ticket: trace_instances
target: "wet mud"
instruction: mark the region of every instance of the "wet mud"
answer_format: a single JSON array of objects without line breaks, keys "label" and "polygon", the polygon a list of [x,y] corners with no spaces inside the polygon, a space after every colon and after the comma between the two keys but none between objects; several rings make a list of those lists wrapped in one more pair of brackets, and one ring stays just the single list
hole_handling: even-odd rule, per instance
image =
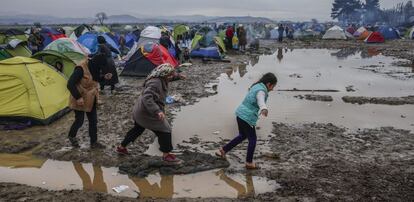
[{"label": "wet mud", "polygon": [[133,158],[130,161],[121,163],[119,167],[120,171],[127,174],[134,176],[145,177],[149,174],[158,171],[162,175],[188,174],[221,168],[229,167],[230,163],[225,160],[208,154],[198,153],[189,151],[185,151],[176,157],[182,161],[179,165],[165,162],[160,158],[156,158],[148,156],[147,157]]},{"label": "wet mud", "polygon": [[353,96],[345,96],[341,98],[343,99],[342,100],[347,103],[358,104],[362,105],[363,104],[374,104],[393,105],[410,105],[414,104],[414,96],[398,97],[373,97]]},{"label": "wet mud", "polygon": [[278,155],[281,159],[271,163],[274,167],[268,177],[278,180],[282,188],[273,193],[282,196],[295,196],[303,199],[310,198],[316,201],[324,200],[331,201],[370,201],[374,200],[385,201],[408,201],[414,199],[414,155],[414,135],[409,131],[386,127],[375,129],[362,129],[353,131],[330,124],[319,124],[315,123],[295,126],[278,123],[274,123],[274,136],[270,141],[272,152]]},{"label": "wet mud", "polygon": [[310,94],[306,94],[304,95],[300,95],[294,96],[295,98],[308,100],[315,101],[330,102],[334,101],[333,100],[332,96],[326,95],[318,95]]}]

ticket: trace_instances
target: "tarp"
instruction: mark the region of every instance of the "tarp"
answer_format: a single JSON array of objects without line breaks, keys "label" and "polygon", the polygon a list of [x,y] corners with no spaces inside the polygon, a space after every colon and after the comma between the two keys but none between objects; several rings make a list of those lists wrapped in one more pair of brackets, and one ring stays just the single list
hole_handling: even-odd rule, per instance
[{"label": "tarp", "polygon": [[379,28],[379,31],[381,34],[386,40],[399,39],[400,37],[399,31],[397,29],[387,26],[383,26]]},{"label": "tarp", "polygon": [[333,26],[332,28],[328,29],[322,38],[323,39],[340,39],[344,40],[347,39],[346,35],[344,31],[341,27],[337,26]]},{"label": "tarp", "polygon": [[380,32],[372,32],[364,41],[367,43],[384,43],[385,41],[385,39]]},{"label": "tarp", "polygon": [[48,124],[64,114],[67,110],[69,99],[69,92],[66,87],[67,81],[64,76],[52,68],[35,59],[23,57],[16,57],[0,61],[0,116],[3,120],[26,119],[33,120],[34,123]]}]

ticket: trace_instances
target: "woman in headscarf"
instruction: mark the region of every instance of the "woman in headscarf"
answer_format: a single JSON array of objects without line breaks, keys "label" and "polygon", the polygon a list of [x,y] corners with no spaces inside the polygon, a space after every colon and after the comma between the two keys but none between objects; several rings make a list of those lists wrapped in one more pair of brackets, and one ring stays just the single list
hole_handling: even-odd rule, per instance
[{"label": "woman in headscarf", "polygon": [[178,163],[179,161],[176,156],[170,153],[173,148],[171,140],[172,139],[171,134],[172,130],[170,125],[166,118],[165,111],[165,103],[168,91],[168,83],[171,81],[181,79],[185,79],[185,77],[175,73],[175,68],[171,65],[166,63],[155,68],[146,79],[144,83],[144,88],[141,94],[137,100],[133,109],[134,127],[128,131],[120,146],[118,146],[116,151],[121,154],[129,154],[126,148],[128,144],[132,142],[143,133],[146,128],[154,132],[157,136],[160,147],[160,151],[163,152],[163,160],[167,162]]},{"label": "woman in headscarf", "polygon": [[111,86],[111,94],[114,89],[115,89],[115,85],[119,82],[114,60],[113,60],[112,56],[112,52],[117,53],[115,54],[120,54],[120,52],[105,41],[107,40],[102,36],[98,36],[97,38],[98,44],[98,49],[97,54],[101,54],[105,56],[106,57],[104,57],[106,61],[103,61],[99,64],[103,64],[105,65],[101,68],[102,70],[102,74],[100,80],[100,86],[101,92],[107,84]]}]

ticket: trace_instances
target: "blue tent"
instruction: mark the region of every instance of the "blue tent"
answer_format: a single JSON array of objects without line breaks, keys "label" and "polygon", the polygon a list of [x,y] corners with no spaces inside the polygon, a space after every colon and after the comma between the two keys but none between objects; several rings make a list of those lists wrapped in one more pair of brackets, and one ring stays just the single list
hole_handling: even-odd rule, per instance
[{"label": "blue tent", "polygon": [[116,43],[117,47],[119,47],[120,35],[117,33],[109,33],[111,32],[105,34],[107,35]]},{"label": "blue tent", "polygon": [[207,47],[205,48],[201,48],[194,50],[191,51],[190,55],[191,57],[208,58],[221,59],[222,57],[218,48],[219,47]]},{"label": "blue tent", "polygon": [[126,46],[129,48],[133,48],[132,47],[137,40],[138,42],[138,37],[133,33],[132,32],[125,35]]},{"label": "blue tent", "polygon": [[90,50],[92,54],[97,52],[98,45],[97,38],[99,36],[103,36],[106,40],[106,42],[112,46],[117,49],[119,49],[119,47],[116,43],[111,37],[106,34],[100,34],[96,32],[89,32],[79,37],[77,41],[83,45]]},{"label": "blue tent", "polygon": [[45,27],[41,29],[40,33],[43,38],[44,38],[43,45],[42,49],[55,40],[59,39],[60,38],[64,38],[67,36],[53,28]]},{"label": "blue tent", "polygon": [[379,28],[379,32],[383,35],[386,40],[395,39],[399,39],[400,37],[398,30],[394,28],[387,26],[383,26]]}]

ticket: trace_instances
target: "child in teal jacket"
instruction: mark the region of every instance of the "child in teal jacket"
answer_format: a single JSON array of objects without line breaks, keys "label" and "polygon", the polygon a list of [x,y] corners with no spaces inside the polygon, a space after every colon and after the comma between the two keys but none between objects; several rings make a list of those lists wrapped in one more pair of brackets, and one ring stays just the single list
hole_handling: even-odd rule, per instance
[{"label": "child in teal jacket", "polygon": [[272,73],[267,73],[257,82],[251,86],[248,93],[241,104],[236,111],[236,117],[239,131],[239,135],[232,140],[218,151],[215,154],[225,159],[225,154],[228,152],[247,138],[249,142],[247,151],[246,164],[246,169],[256,169],[259,167],[253,163],[253,157],[257,139],[255,127],[260,115],[267,117],[268,113],[266,102],[268,97],[268,93],[273,90],[277,83],[277,77]]}]

